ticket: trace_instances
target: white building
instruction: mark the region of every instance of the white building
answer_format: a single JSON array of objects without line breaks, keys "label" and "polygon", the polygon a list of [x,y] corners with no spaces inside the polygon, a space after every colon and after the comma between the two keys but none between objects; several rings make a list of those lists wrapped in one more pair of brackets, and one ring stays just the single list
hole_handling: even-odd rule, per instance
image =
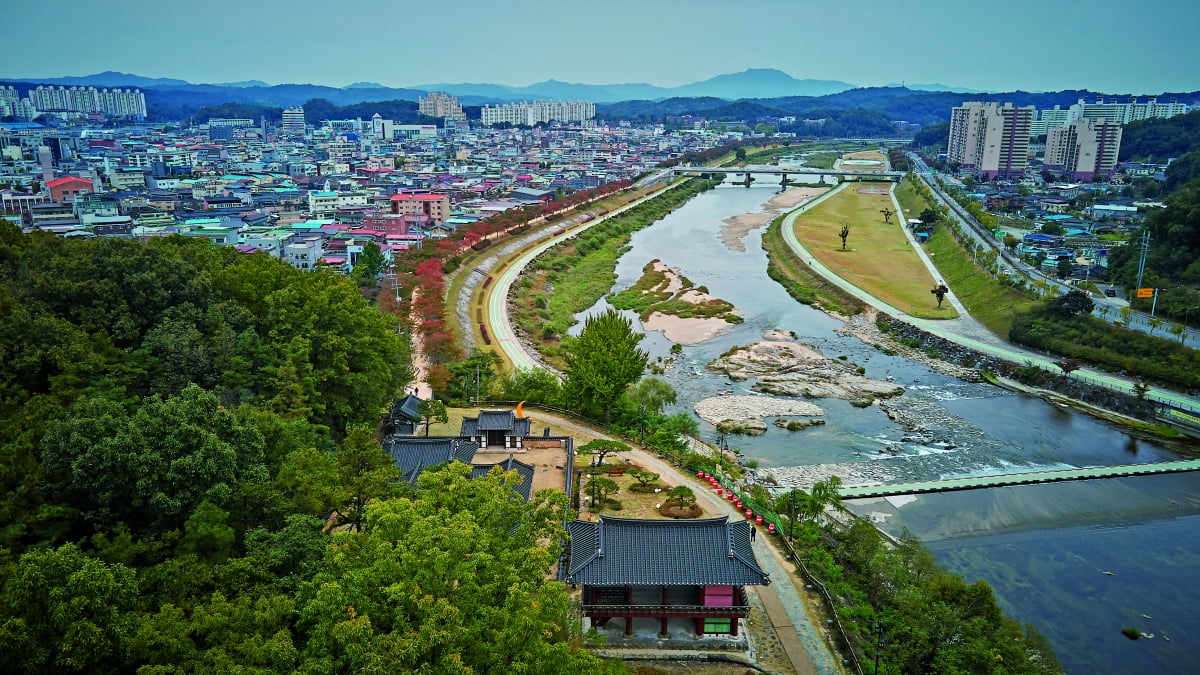
[{"label": "white building", "polygon": [[306,125],[303,106],[285,109],[282,114],[282,131],[285,136],[304,136],[306,131]]},{"label": "white building", "polygon": [[536,124],[553,121],[566,122],[581,122],[595,117],[595,104],[584,101],[538,101],[534,102],[508,103],[495,106],[484,106],[481,111],[481,122],[487,126],[506,122],[515,125],[532,126]]},{"label": "white building", "polygon": [[38,111],[100,112],[111,115],[144,117],[146,113],[145,97],[141,91],[133,89],[99,89],[92,87],[39,86],[29,92],[29,103]]}]

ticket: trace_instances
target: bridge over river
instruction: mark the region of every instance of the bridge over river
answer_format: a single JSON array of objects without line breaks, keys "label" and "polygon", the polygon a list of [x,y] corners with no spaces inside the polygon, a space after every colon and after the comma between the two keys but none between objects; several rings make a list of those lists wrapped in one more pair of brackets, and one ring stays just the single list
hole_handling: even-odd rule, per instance
[{"label": "bridge over river", "polygon": [[1200,470],[1200,460],[1182,460],[1166,462],[1045,471],[920,482],[839,488],[839,495],[843,500],[850,499],[911,495],[1007,486],[1147,475],[1195,471]]},{"label": "bridge over river", "polygon": [[785,167],[774,165],[735,167],[716,167],[687,165],[674,167],[670,170],[676,175],[685,174],[731,174],[742,175],[759,174],[784,176],[785,180],[789,176],[834,176],[861,177],[892,180],[898,180],[904,177],[908,172],[850,168],[826,169],[811,167]]}]

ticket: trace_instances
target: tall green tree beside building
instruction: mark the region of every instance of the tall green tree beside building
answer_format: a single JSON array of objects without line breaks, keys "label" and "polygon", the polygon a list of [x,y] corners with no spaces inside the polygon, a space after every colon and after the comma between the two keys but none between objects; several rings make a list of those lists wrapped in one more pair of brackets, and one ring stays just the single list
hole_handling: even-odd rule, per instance
[{"label": "tall green tree beside building", "polygon": [[568,364],[565,397],[569,406],[582,412],[609,420],[613,405],[629,386],[640,378],[648,362],[648,354],[637,346],[642,336],[633,331],[631,321],[612,309],[588,318],[580,335],[566,346]]}]

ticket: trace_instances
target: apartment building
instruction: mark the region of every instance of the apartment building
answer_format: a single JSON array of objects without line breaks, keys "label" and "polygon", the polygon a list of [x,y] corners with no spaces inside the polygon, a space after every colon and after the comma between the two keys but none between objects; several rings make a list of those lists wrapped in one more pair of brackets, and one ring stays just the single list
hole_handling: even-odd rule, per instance
[{"label": "apartment building", "polygon": [[401,193],[390,196],[391,214],[424,216],[427,225],[437,225],[445,222],[450,217],[450,200],[448,195],[436,193]]},{"label": "apartment building", "polygon": [[1035,114],[1034,106],[1014,107],[1011,103],[985,102],[966,102],[952,109],[948,153],[949,162],[958,162],[960,169],[989,179],[998,176],[1005,178],[1016,178],[1022,176],[1028,160],[1031,123]]},{"label": "apartment building", "polygon": [[1090,181],[1099,176],[1110,176],[1116,166],[1123,131],[1120,124],[1104,120],[1090,119],[1080,119],[1066,126],[1053,128],[1048,131],[1044,162],[1044,170],[1060,173],[1071,180],[1080,181]]},{"label": "apartment building", "polygon": [[1189,107],[1185,104],[1179,103],[1173,99],[1162,104],[1153,97],[1142,103],[1135,98],[1125,103],[1107,102],[1101,97],[1092,103],[1086,103],[1081,99],[1071,109],[1078,108],[1080,112],[1078,117],[1125,124],[1135,121],[1153,118],[1166,118],[1188,113]]},{"label": "apartment building", "polygon": [[1031,121],[1030,130],[1030,138],[1047,135],[1049,129],[1067,126],[1082,116],[1082,108],[1075,105],[1065,108],[1055,105],[1053,109],[1043,109],[1039,111],[1037,118]]},{"label": "apartment building", "polygon": [[444,92],[430,92],[420,97],[418,102],[420,114],[432,117],[462,120],[467,119],[456,97]]},{"label": "apartment building", "polygon": [[506,122],[515,125],[532,126],[536,124],[553,121],[566,122],[579,122],[594,118],[595,114],[595,104],[584,101],[537,101],[533,102],[507,103],[495,106],[484,106],[481,110],[481,122],[485,125],[492,125]]},{"label": "apartment building", "polygon": [[100,112],[113,115],[126,116],[146,116],[145,96],[141,91],[132,89],[99,89],[92,87],[39,86],[29,92],[29,99],[32,106],[40,111]]}]

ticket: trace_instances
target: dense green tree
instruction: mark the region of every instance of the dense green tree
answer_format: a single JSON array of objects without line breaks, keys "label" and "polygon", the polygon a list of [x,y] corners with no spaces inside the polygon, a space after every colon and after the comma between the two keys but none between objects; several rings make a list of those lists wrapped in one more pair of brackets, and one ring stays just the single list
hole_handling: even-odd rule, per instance
[{"label": "dense green tree", "polygon": [[663,408],[676,402],[677,398],[677,392],[666,381],[655,377],[644,377],[628,388],[626,394],[629,399],[642,410],[654,414],[660,414]]},{"label": "dense green tree", "polygon": [[498,377],[494,385],[494,394],[498,401],[523,401],[556,407],[562,405],[562,381],[556,372],[543,368],[517,369],[505,372]]},{"label": "dense green tree", "polygon": [[446,407],[444,403],[436,399],[427,399],[421,401],[418,406],[418,414],[420,415],[425,426],[425,435],[428,436],[431,423],[438,423],[445,424],[449,422],[449,415]]},{"label": "dense green tree", "polygon": [[498,376],[499,366],[504,362],[496,352],[488,350],[474,352],[466,359],[448,366],[451,377],[446,388],[446,399],[452,402],[461,401],[480,400],[491,393],[492,386]]},{"label": "dense green tree", "polygon": [[401,492],[401,475],[393,459],[383,449],[373,431],[365,425],[355,425],[348,430],[347,436],[337,454],[337,465],[340,480],[346,491],[347,501],[344,512],[354,530],[361,530],[366,508],[371,501],[391,497]]},{"label": "dense green tree", "polygon": [[42,443],[42,469],[50,493],[81,511],[89,522],[106,529],[123,522],[138,534],[180,528],[202,502],[208,501],[219,507],[233,504],[242,484],[264,483],[269,477],[263,461],[263,441],[256,429],[240,424],[233,414],[222,408],[214,395],[192,384],[177,397],[147,399],[131,416],[117,405],[102,399],[84,399],[69,418],[52,422]]},{"label": "dense green tree", "polygon": [[[607,672],[610,667],[596,657],[571,645],[567,619],[571,609],[563,585],[546,579],[546,571],[558,557],[557,538],[541,539],[539,533],[554,532],[562,516],[560,499],[554,507],[513,498],[511,479],[499,473],[469,481],[469,466],[453,465],[439,471],[422,473],[420,498],[381,501],[369,507],[362,533],[340,534],[326,558],[327,572],[319,574],[300,591],[300,626],[307,637],[300,669],[325,672],[359,672],[363,671],[580,673]],[[489,520],[495,512],[517,514],[517,536],[512,535],[510,519]]]},{"label": "dense green tree", "polygon": [[354,268],[357,278],[372,281],[386,269],[387,261],[379,245],[372,240],[365,243]]},{"label": "dense green tree", "polygon": [[5,661],[1,669],[25,673],[59,673],[63,672],[108,673],[124,672],[122,639],[132,628],[138,587],[134,571],[120,564],[107,564],[87,556],[74,545],[68,544],[55,549],[34,550],[22,555],[16,563],[0,572],[0,642],[4,646]]},{"label": "dense green tree", "polygon": [[564,394],[568,404],[586,414],[599,416],[607,422],[614,404],[628,386],[640,378],[648,362],[648,355],[637,346],[643,336],[633,332],[630,320],[613,310],[588,317],[579,336],[567,345],[568,368]]}]

